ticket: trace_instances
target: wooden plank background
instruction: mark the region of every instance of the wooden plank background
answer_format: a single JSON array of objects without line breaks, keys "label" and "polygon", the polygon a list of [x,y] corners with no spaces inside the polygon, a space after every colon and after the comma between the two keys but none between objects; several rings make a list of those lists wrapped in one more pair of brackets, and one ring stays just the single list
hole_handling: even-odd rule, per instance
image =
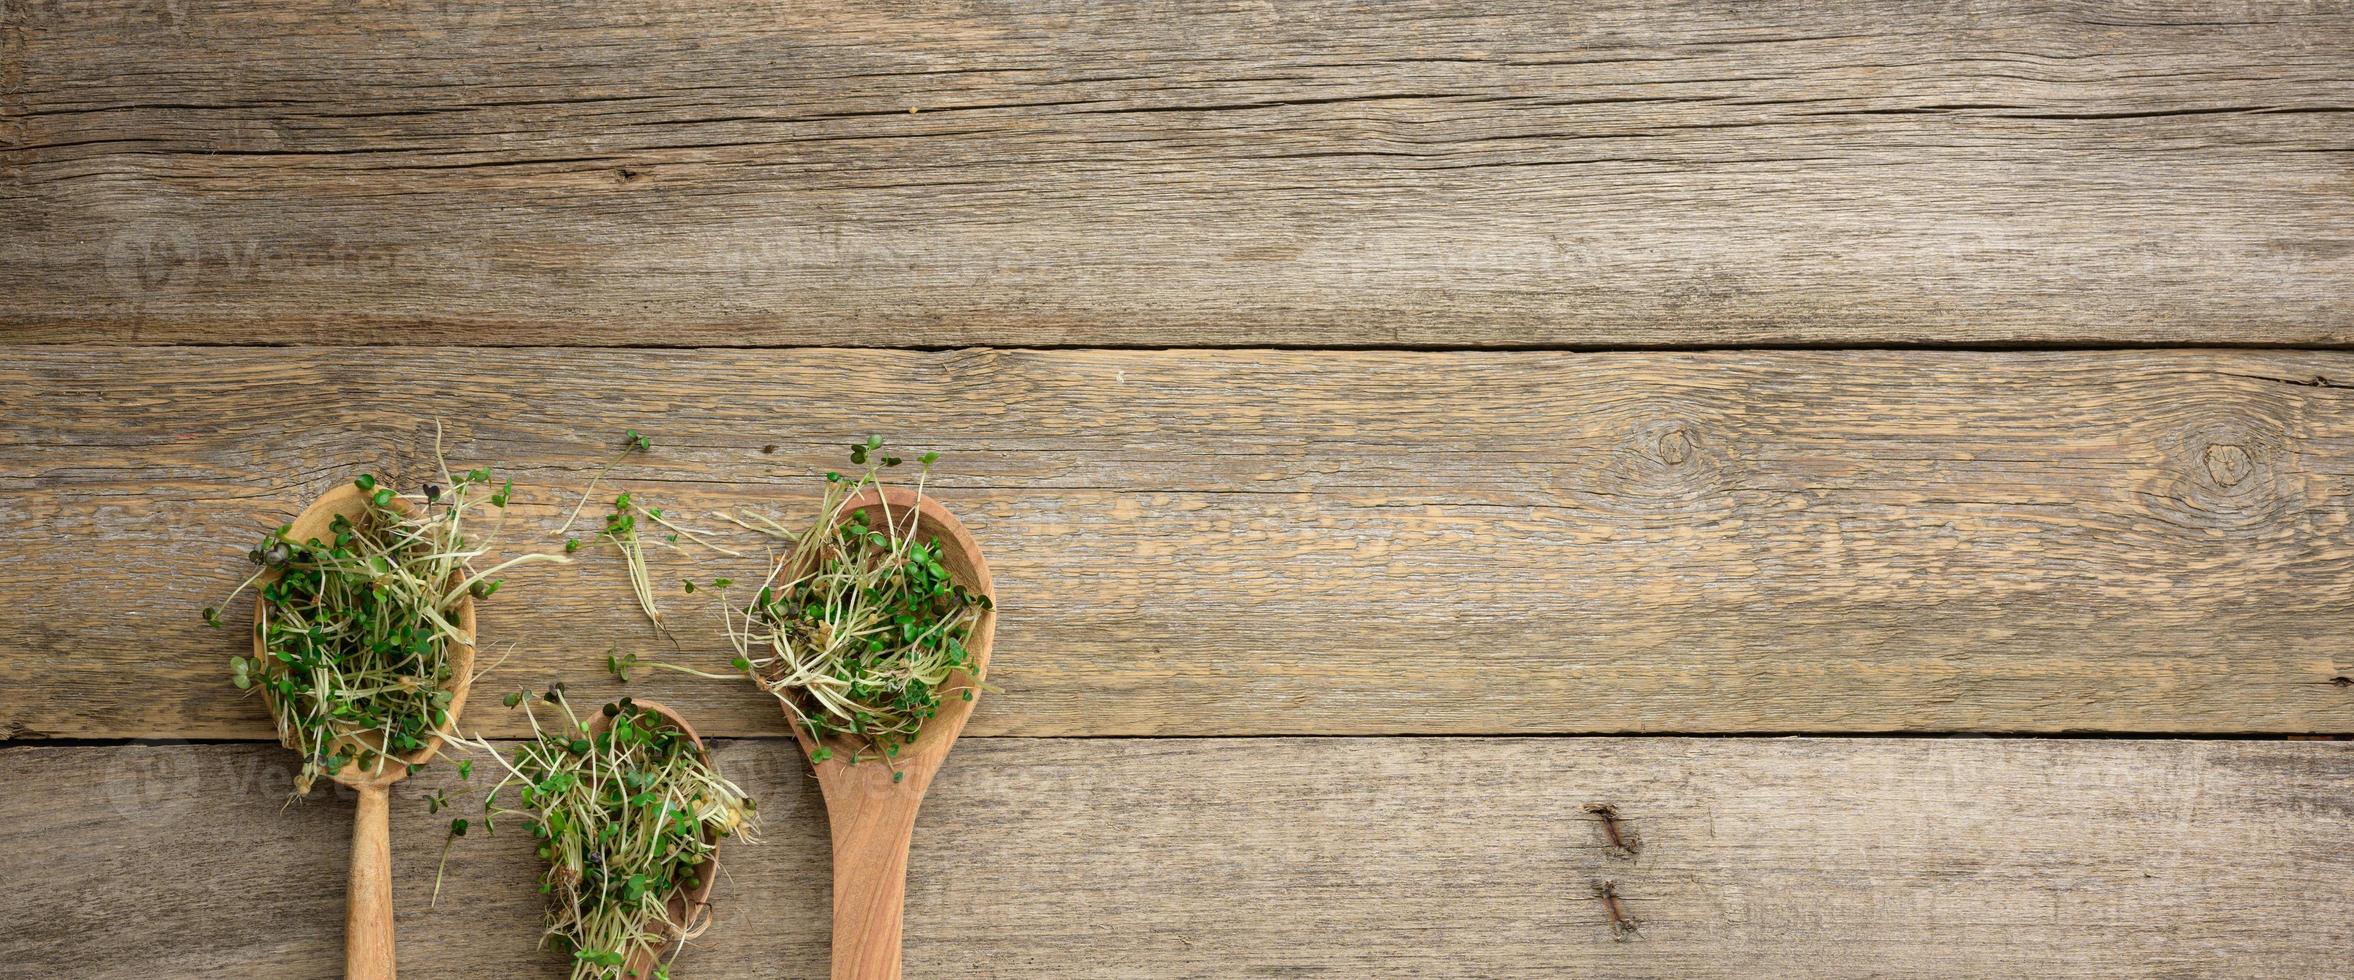
[{"label": "wooden plank background", "polygon": [[[936,490],[980,535],[1005,600],[995,681],[918,827],[908,926],[910,977],[2354,977],[2354,744],[2354,685],[2354,3],[2160,0],[1832,4],[1065,0],[486,2],[0,0],[0,695],[0,977],[326,977],[337,973],[349,800],[281,803],[291,761],[224,675],[244,631],[202,628],[257,534],[360,470],[421,483],[439,417],[453,464],[496,466],[519,483],[508,540],[540,548],[628,427],[657,442],[610,478],[708,529],[719,506],[801,518],[843,445],[874,432],[945,454]],[[603,675],[608,649],[718,666],[708,597],[667,594],[675,646],[636,617],[616,558],[593,548],[575,565],[520,574],[483,611],[498,689],[566,680],[584,704],[626,691],[684,707],[765,806],[770,840],[729,850],[721,919],[681,976],[824,976],[828,891],[821,810],[771,699],[737,683]],[[429,909],[441,825],[418,801],[454,775],[436,766],[402,787],[393,813],[403,969],[409,977],[554,976],[520,842],[470,837]],[[655,557],[656,579],[746,577],[760,559]],[[1613,858],[1585,804],[1615,804],[1646,846]],[[1642,929],[1616,938],[1592,885],[1606,879]],[[502,738],[522,729],[488,697],[466,723]]]},{"label": "wooden plank background", "polygon": [[2339,2],[1654,3],[1270,3],[939,0],[884,5],[828,0],[356,4],[329,0],[8,0],[0,86],[1,325],[20,338],[53,341],[775,345],[1706,345],[1776,343],[2354,342],[2354,212],[2345,207],[2354,142],[2354,10]]},{"label": "wooden plank background", "polygon": [[[1204,978],[1283,976],[1565,977],[2344,976],[2347,880],[2354,875],[2354,743],[1803,739],[1307,739],[1059,740],[987,738],[961,742],[921,816],[909,873],[909,977]],[[15,860],[0,907],[30,909],[26,894],[49,896],[38,929],[13,931],[11,971],[89,978],[332,976],[340,969],[340,902],[350,803],[333,799],[281,809],[290,753],[271,745],[0,749],[0,784],[48,783],[43,794],[0,793],[0,854],[42,853],[43,861]],[[762,802],[766,842],[724,847],[716,926],[681,961],[681,976],[825,977],[829,870],[816,791],[789,740],[723,743],[719,762]],[[403,977],[563,976],[533,945],[539,905],[527,840],[469,835],[451,859],[439,908],[428,907],[445,818],[425,815],[422,796],[457,784],[440,765],[397,789],[393,831]],[[1584,804],[1612,802],[1643,841],[1634,860],[1616,858]],[[1617,940],[1591,887],[1612,881],[1640,937]]]},{"label": "wooden plank background", "polygon": [[[249,572],[242,553],[324,489],[370,470],[412,489],[431,472],[432,417],[448,419],[446,451],[458,468],[490,463],[518,481],[516,547],[541,550],[629,427],[658,442],[608,477],[695,527],[734,530],[704,514],[724,506],[805,519],[827,469],[865,432],[916,433],[945,453],[936,493],[975,526],[1005,594],[998,684],[973,731],[1039,735],[1986,731],[2343,731],[2354,711],[2353,566],[2354,355],[2268,352],[1567,354],[433,350],[182,348],[25,351],[0,368],[0,506],[23,560],[0,564],[0,630],[43,667],[0,690],[0,723],[26,735],[249,739],[269,731],[260,706],[225,683],[245,630],[204,628],[197,615]],[[617,556],[587,548],[578,564],[518,576],[484,611],[483,642],[513,655],[485,684],[542,686],[560,676],[601,697],[609,646],[722,671],[729,656],[709,595],[681,595],[678,580],[762,575],[761,540],[742,532],[717,538],[751,553],[654,559],[679,649],[673,653],[636,609]],[[781,734],[778,707],[751,687],[667,676],[637,681],[637,692],[688,708],[711,734]],[[161,680],[132,690],[112,681],[128,672]]]}]

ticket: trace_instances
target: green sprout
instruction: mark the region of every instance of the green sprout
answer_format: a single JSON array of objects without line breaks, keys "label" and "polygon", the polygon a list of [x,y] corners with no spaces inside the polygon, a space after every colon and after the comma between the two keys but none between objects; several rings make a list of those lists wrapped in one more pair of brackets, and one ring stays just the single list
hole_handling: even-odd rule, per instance
[{"label": "green sprout", "polygon": [[623,557],[629,573],[632,590],[644,614],[659,629],[663,628],[662,616],[656,604],[644,554],[644,547],[638,532],[637,510],[629,493],[625,491],[616,496],[612,513],[608,516],[602,536],[613,544]]},{"label": "green sprout", "polygon": [[[618,492],[603,531],[596,536],[612,543],[623,558],[629,574],[632,590],[645,616],[659,630],[667,630],[656,602],[645,554],[646,540],[640,536],[640,517],[668,530],[658,540],[676,550],[681,536],[713,550],[736,557],[743,556],[665,518],[661,508],[645,506],[633,499],[631,492]],[[625,432],[620,451],[596,472],[573,511],[555,533],[565,537],[606,475],[632,453],[651,452],[651,439],[632,428]],[[577,537],[567,536],[564,545],[565,554],[577,553],[583,542]],[[504,498],[495,496],[492,503],[504,506]]]},{"label": "green sprout", "polygon": [[587,502],[594,497],[597,485],[601,479],[632,452],[650,452],[651,444],[650,439],[633,429],[625,430],[622,449],[595,474],[576,506],[564,523],[555,533],[562,536],[578,519]]},{"label": "green sprout", "polygon": [[[429,901],[429,907],[436,907],[450,850],[459,837],[465,836],[469,827],[469,821],[464,818],[455,818],[450,822],[448,835],[441,850],[432,892]],[[428,812],[437,812],[440,807],[434,807]]]},{"label": "green sprout", "polygon": [[[880,485],[878,473],[902,460],[880,454],[882,439],[872,437],[852,447],[852,461],[866,467],[854,480],[829,473],[818,518],[810,528],[795,534],[768,520],[766,528],[741,520],[738,524],[794,543],[753,597],[740,607],[722,601],[727,632],[738,657],[732,662],[783,703],[798,728],[819,743],[839,734],[855,747],[850,762],[876,757],[888,766],[938,711],[944,696],[970,697],[983,678],[967,645],[992,600],[951,580],[938,540],[917,538],[912,515],[885,512],[879,525],[846,506],[857,494]],[[918,501],[937,453],[927,453],[915,489]],[[813,763],[833,758],[834,751],[822,744],[811,753]]]},{"label": "green sprout", "polygon": [[[566,560],[553,554],[525,554],[477,571],[474,560],[490,552],[497,527],[477,541],[469,538],[471,513],[489,498],[505,498],[510,488],[492,489],[486,468],[454,479],[441,467],[447,493],[435,484],[431,493],[404,497],[368,473],[353,482],[368,497],[360,515],[334,517],[326,537],[295,541],[288,525],[271,532],[247,556],[259,568],[231,593],[230,600],[257,584],[260,597],[254,629],[263,653],[231,658],[230,682],[240,689],[260,691],[271,710],[282,742],[300,753],[303,763],[293,785],[296,795],[307,794],[318,779],[355,764],[374,773],[427,746],[448,723],[456,670],[453,651],[468,640],[457,624],[459,606],[467,597],[486,598],[499,587],[497,573],[526,563]],[[210,608],[204,618],[218,624],[218,608]]]},{"label": "green sprout", "polygon": [[[684,551],[677,543],[681,536],[713,551],[740,558],[743,554],[714,543],[700,533],[674,523],[665,517],[663,508],[646,506],[629,492],[625,491],[618,494],[600,537],[610,542],[623,557],[630,577],[632,591],[645,615],[659,629],[666,627],[655,597],[651,574],[646,559],[647,539],[641,536],[640,517],[671,532],[656,541],[676,551]],[[690,581],[685,591],[692,593],[695,589]]]},{"label": "green sprout", "polygon": [[[486,816],[523,819],[539,857],[548,864],[540,889],[551,901],[545,937],[570,960],[574,980],[622,980],[633,962],[654,963],[654,974],[664,976],[682,941],[698,936],[708,922],[708,908],[689,904],[722,837],[733,836],[756,842],[756,804],[715,769],[704,752],[664,717],[624,699],[606,706],[586,724],[573,715],[560,690],[546,696],[564,717],[562,727],[547,728],[531,713],[532,737],[504,753],[485,740],[462,743],[499,761],[508,773],[485,799]],[[514,806],[502,805],[501,795],[512,791]],[[453,823],[452,839],[465,831]]]},{"label": "green sprout", "polygon": [[642,667],[667,670],[713,680],[733,680],[733,675],[709,673],[678,665],[658,661],[644,660],[635,652],[622,653],[616,648],[609,649],[606,661],[606,669],[618,682],[626,683],[630,681],[629,673]]}]

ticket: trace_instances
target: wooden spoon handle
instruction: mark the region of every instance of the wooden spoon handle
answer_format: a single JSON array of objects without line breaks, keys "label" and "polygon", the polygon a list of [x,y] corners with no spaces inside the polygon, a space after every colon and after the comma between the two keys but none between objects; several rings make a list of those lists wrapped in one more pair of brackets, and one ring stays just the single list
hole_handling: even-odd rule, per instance
[{"label": "wooden spoon handle", "polygon": [[920,794],[885,792],[859,795],[848,807],[837,803],[829,808],[835,861],[832,980],[899,980],[901,973],[901,937],[908,854]]},{"label": "wooden spoon handle", "polygon": [[397,969],[390,881],[389,800],[388,786],[361,786],[354,828],[347,902],[346,977],[350,980],[393,980]]}]

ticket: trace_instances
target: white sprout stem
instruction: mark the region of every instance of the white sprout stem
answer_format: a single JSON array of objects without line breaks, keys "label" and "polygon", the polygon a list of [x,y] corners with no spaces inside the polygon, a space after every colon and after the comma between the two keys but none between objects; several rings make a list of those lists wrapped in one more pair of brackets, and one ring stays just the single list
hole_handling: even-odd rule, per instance
[{"label": "white sprout stem", "polygon": [[591,482],[583,492],[582,497],[564,523],[554,533],[558,536],[564,535],[577,520],[589,499],[593,498],[598,482],[626,456],[630,450],[625,448],[622,453],[606,463],[592,478]]},{"label": "white sprout stem", "polygon": [[720,553],[739,558],[747,557],[741,553],[715,544],[694,531],[669,522],[649,508],[646,512],[647,516],[657,523],[695,542]]}]

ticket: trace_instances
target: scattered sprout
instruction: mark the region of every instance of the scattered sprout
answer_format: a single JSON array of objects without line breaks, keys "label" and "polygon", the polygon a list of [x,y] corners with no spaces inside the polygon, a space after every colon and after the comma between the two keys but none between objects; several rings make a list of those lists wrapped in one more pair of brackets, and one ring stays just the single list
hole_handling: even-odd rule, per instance
[{"label": "scattered sprout", "polygon": [[608,671],[619,681],[626,683],[629,679],[628,672],[639,665],[639,656],[633,652],[625,654],[616,653],[608,653],[607,662]]},{"label": "scattered sprout", "polygon": [[554,533],[564,535],[576,521],[588,501],[594,497],[597,485],[605,475],[632,452],[648,452],[651,448],[650,439],[633,429],[625,430],[622,449],[597,472],[583,492],[581,499],[562,526]]},{"label": "scattered sprout", "polygon": [[643,545],[638,533],[637,510],[629,493],[623,492],[616,496],[612,513],[608,516],[602,536],[612,543],[622,554],[629,573],[632,590],[644,614],[658,629],[663,627],[662,616],[656,604],[645,560]]}]

